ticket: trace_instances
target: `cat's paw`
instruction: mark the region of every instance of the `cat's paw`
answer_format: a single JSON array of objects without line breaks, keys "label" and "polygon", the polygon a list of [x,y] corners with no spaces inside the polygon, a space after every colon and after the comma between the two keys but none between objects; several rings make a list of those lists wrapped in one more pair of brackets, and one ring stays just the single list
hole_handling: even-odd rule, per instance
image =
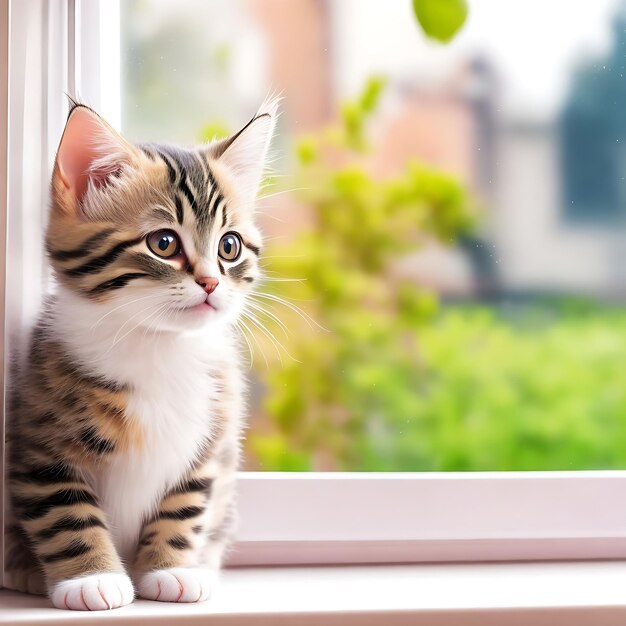
[{"label": "cat's paw", "polygon": [[214,572],[205,568],[191,568],[179,567],[152,571],[141,576],[138,583],[138,594],[145,599],[170,602],[200,602],[208,599],[216,582],[216,576]]},{"label": "cat's paw", "polygon": [[76,610],[106,610],[116,608],[130,604],[133,600],[134,592],[131,580],[125,573],[102,573],[66,580],[56,584],[50,590],[50,598],[56,608]]}]

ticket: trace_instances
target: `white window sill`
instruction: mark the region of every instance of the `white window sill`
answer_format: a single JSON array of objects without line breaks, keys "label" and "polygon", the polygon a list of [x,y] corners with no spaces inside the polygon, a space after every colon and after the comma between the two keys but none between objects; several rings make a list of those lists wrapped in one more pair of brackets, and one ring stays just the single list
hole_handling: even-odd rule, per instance
[{"label": "white window sill", "polygon": [[0,590],[0,624],[19,626],[46,624],[87,624],[117,621],[124,624],[241,625],[371,626],[421,625],[437,626],[452,625],[475,626],[540,625],[580,626],[626,623],[626,561],[599,562],[457,564],[335,567],[253,568],[232,569],[225,572],[219,594],[214,600],[198,605],[179,605],[142,601],[116,611],[96,613],[68,612],[50,608],[49,600]]}]

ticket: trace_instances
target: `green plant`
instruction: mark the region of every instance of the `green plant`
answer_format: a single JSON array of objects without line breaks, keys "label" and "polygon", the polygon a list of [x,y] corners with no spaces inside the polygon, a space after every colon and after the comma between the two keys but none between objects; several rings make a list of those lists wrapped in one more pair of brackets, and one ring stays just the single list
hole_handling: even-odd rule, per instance
[{"label": "green plant", "polygon": [[468,8],[466,0],[412,0],[414,13],[425,34],[429,37],[444,43],[451,41],[465,23],[468,12]]},{"label": "green plant", "polygon": [[570,304],[548,305],[540,303],[524,307],[513,315],[482,305],[446,308],[428,325],[416,332],[423,365],[420,382],[420,392],[401,432],[390,427],[390,445],[384,451],[375,439],[363,442],[362,463],[352,469],[465,471],[474,470],[558,470],[622,468],[626,463],[626,395],[621,366],[626,348],[626,314],[624,310],[595,306],[582,307]]},{"label": "green plant", "polygon": [[[299,198],[312,214],[313,225],[286,245],[270,245],[265,255],[268,276],[293,277],[301,282],[268,282],[269,299],[278,296],[297,302],[325,331],[294,315],[284,319],[291,332],[281,339],[292,358],[258,371],[268,390],[265,408],[271,419],[270,431],[250,433],[249,446],[263,468],[271,469],[300,470],[321,466],[348,469],[362,466],[366,441],[375,440],[383,446],[389,431],[404,423],[418,406],[423,367],[415,330],[431,319],[438,306],[435,298],[412,283],[395,278],[390,265],[418,248],[425,237],[450,242],[472,225],[466,192],[452,177],[409,162],[405,171],[390,179],[379,179],[367,171],[367,126],[384,86],[381,80],[372,79],[357,99],[342,106],[341,124],[318,135],[305,138],[297,146],[299,162],[295,186],[304,189]],[[410,450],[413,460],[419,450]],[[280,334],[280,328],[274,324],[273,331]]]}]

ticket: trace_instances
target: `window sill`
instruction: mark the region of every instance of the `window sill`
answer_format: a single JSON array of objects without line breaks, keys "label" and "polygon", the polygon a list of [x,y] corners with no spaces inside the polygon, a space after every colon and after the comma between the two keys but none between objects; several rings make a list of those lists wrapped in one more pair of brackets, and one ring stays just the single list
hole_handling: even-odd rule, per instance
[{"label": "window sill", "polygon": [[456,564],[337,567],[251,568],[231,569],[225,572],[221,589],[215,600],[199,605],[179,605],[139,601],[130,606],[110,612],[97,613],[67,612],[50,608],[49,600],[6,591],[0,591],[0,623],[21,626],[44,624],[90,624],[121,620],[125,624],[173,624],[250,625],[271,624],[275,626],[296,624],[311,626],[379,626],[383,619],[386,626],[427,624],[431,626],[458,625],[461,617],[463,625],[500,626],[525,624],[574,626],[626,623],[626,594],[623,589],[626,578],[626,561],[598,562]]},{"label": "window sill", "polygon": [[228,563],[236,566],[299,565],[303,563],[320,565],[499,561],[503,562],[565,560],[626,559],[626,500],[615,497],[626,490],[626,471],[581,472],[345,473],[252,472],[240,474],[238,482],[238,504],[241,522],[237,535],[237,544]]}]

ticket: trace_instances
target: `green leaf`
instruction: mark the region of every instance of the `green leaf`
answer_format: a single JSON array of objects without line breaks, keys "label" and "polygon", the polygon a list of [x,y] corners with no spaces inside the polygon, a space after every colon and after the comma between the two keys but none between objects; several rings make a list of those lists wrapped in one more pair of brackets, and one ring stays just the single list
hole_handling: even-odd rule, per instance
[{"label": "green leaf", "polygon": [[462,27],[466,20],[468,12],[468,8],[466,0],[413,0],[413,6],[416,17],[426,35],[441,42],[445,43],[450,41]]},{"label": "green leaf", "polygon": [[367,113],[371,113],[376,109],[385,86],[386,81],[384,77],[380,76],[371,76],[367,81],[363,90],[358,99],[359,104],[363,111]]},{"label": "green leaf", "polygon": [[296,145],[296,154],[300,163],[303,165],[309,165],[314,162],[315,162],[318,156],[318,149],[314,138],[310,137],[304,137]]}]

